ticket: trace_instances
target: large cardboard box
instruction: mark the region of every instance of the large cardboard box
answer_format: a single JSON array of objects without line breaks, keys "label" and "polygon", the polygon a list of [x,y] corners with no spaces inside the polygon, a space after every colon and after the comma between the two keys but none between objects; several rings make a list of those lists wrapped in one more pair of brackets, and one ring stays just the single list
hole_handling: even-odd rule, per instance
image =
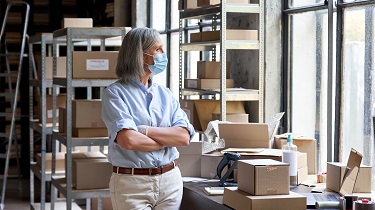
[{"label": "large cardboard box", "polygon": [[[46,117],[46,123],[52,123],[53,119],[53,111],[52,106],[53,96],[51,95],[46,95],[46,113],[44,113]],[[65,108],[66,106],[66,95],[64,94],[60,94],[56,96],[56,120],[58,120],[59,114],[59,109],[57,108],[61,107]],[[40,123],[42,119],[42,102],[40,96],[38,99],[38,116]]]},{"label": "large cardboard box", "polygon": [[[57,63],[56,76],[59,77],[66,77],[66,57],[57,57]],[[46,80],[52,80],[53,76],[53,57],[45,57],[45,68]],[[37,56],[35,60],[37,61],[38,73],[38,79],[42,79],[42,61],[40,56]]]},{"label": "large cardboard box", "polygon": [[178,159],[177,160],[178,165],[180,169],[182,176],[187,177],[200,177],[201,173],[201,162],[202,146],[202,142],[189,142],[191,143],[187,146],[183,147],[177,147],[177,151],[178,150],[180,154]]},{"label": "large cardboard box", "polygon": [[225,140],[225,148],[272,148],[273,143],[271,139],[270,140],[270,135],[268,129],[268,124],[264,123],[219,123],[218,128],[219,126],[219,137]]},{"label": "large cardboard box", "polygon": [[[61,153],[57,152],[59,153],[56,153],[56,157],[55,168],[56,171],[60,171],[65,170],[65,153],[60,152]],[[52,169],[52,153],[46,153],[45,156],[46,159],[45,168],[46,166],[45,170],[47,171],[51,171]],[[41,166],[42,160],[41,153],[37,153],[36,156],[36,161],[37,165]]]},{"label": "large cardboard box", "polygon": [[241,160],[256,159],[271,159],[277,161],[282,161],[282,150],[276,149],[272,149],[254,148],[228,148],[221,151],[223,153],[228,152],[232,152],[241,154]]},{"label": "large cardboard box", "polygon": [[[102,153],[98,151],[93,151],[89,152],[72,152],[71,160],[73,165],[74,160],[83,159],[107,159],[107,157]],[[67,156],[65,152],[65,164],[67,164]],[[66,150],[65,148],[64,150]]]},{"label": "large cardboard box", "polygon": [[179,0],[178,3],[179,3],[178,6],[179,10],[181,10],[192,9],[197,8],[197,0]]},{"label": "large cardboard box", "polygon": [[[317,156],[317,150],[316,139],[302,136],[292,135],[293,140],[293,144],[295,144],[296,145],[299,152],[303,152],[307,153],[307,158],[308,170],[309,174],[316,174],[317,172],[316,160]],[[283,134],[279,135],[275,135],[274,141],[275,145],[275,148],[280,149],[282,148],[282,145],[286,143],[287,134]]]},{"label": "large cardboard box", "polygon": [[108,135],[108,133],[107,128],[72,128],[72,136],[75,137],[83,138],[86,137],[88,138],[93,137],[107,137]]},{"label": "large cardboard box", "polygon": [[[220,79],[221,77],[221,70],[220,68],[221,62],[211,61],[198,61],[197,64],[197,78],[204,79]],[[226,78],[229,79],[230,77],[230,65],[227,61],[226,66]]]},{"label": "large cardboard box", "polygon": [[259,159],[255,160],[238,160],[238,189],[246,192],[252,195],[276,195],[289,194],[289,164],[269,159]]},{"label": "large cardboard box", "polygon": [[[243,30],[227,29],[226,34],[226,39],[229,40],[258,40],[258,31],[256,30]],[[220,30],[216,30],[218,31],[205,31],[201,32],[201,40],[202,42],[211,41],[216,41],[220,40]]]},{"label": "large cardboard box", "polygon": [[[198,0],[197,3],[198,7],[213,5],[220,4],[221,1],[219,0]],[[245,4],[250,3],[250,0],[227,0],[227,3],[243,3]]]},{"label": "large cardboard box", "polygon": [[[212,113],[220,113],[220,101],[214,100],[198,100],[196,101],[195,102],[195,106],[197,110],[201,127],[203,131],[205,131],[209,122],[212,121]],[[227,101],[226,104],[226,108],[227,114],[232,113],[240,113],[245,114],[246,112],[244,107],[244,103],[240,101]]]},{"label": "large cardboard box", "polygon": [[100,99],[94,99],[90,100],[72,100],[72,127],[75,128],[107,128],[102,120],[101,115],[102,104]]},{"label": "large cardboard box", "polygon": [[59,107],[59,114],[58,118],[59,130],[60,133],[66,133],[66,126],[67,128],[66,121],[66,109],[62,107]]},{"label": "large cardboard box", "polygon": [[287,193],[289,194],[283,195],[274,195],[254,196],[240,190],[235,187],[225,187],[224,190],[223,200],[223,204],[224,204],[234,209],[239,210],[300,210],[306,210],[306,197],[302,195],[292,192]]},{"label": "large cardboard box", "polygon": [[73,67],[72,78],[75,79],[115,79],[117,78],[115,70],[117,63],[118,51],[73,51]]},{"label": "large cardboard box", "polygon": [[195,105],[195,101],[197,100],[180,100],[180,105],[181,109],[185,112],[189,120],[189,121],[193,126],[195,130],[202,131],[202,130],[199,119],[197,111]]},{"label": "large cardboard box", "polygon": [[[334,191],[339,192],[341,187],[346,168],[346,164],[338,162],[328,162],[327,165],[327,174],[326,187]],[[371,193],[372,179],[372,175],[371,177],[372,171],[372,167],[370,166],[365,165],[361,165],[359,170],[353,192],[360,193]]]},{"label": "large cardboard box", "polygon": [[[209,89],[207,90],[215,89],[219,89],[220,87],[220,79],[185,79],[184,82],[184,86],[185,88],[202,89]],[[226,79],[226,84],[227,88],[234,88],[234,80],[232,79]]]},{"label": "large cardboard box", "polygon": [[93,26],[93,19],[91,18],[63,18],[62,23],[62,28],[72,27],[73,28],[92,28]]},{"label": "large cardboard box", "polygon": [[308,179],[308,167],[307,166],[297,169],[297,184],[300,184]]},{"label": "large cardboard box", "polygon": [[[238,113],[230,113],[226,114],[226,121],[231,122],[235,122],[248,123],[249,119],[249,115],[248,114]],[[213,113],[212,116],[212,120],[221,120],[221,114],[217,113]]]},{"label": "large cardboard box", "polygon": [[107,159],[73,159],[72,176],[72,183],[75,189],[79,190],[94,189],[104,189],[109,188],[109,184],[110,178],[112,174],[112,167],[111,163],[109,163]]}]

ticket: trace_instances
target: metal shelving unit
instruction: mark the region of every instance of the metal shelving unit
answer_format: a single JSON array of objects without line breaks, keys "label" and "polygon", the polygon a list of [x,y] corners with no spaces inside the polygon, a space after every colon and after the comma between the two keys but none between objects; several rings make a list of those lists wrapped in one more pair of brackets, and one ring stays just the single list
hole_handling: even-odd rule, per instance
[{"label": "metal shelving unit", "polygon": [[[72,101],[74,88],[79,87],[88,87],[87,98],[91,99],[91,87],[98,87],[103,88],[116,81],[112,79],[72,79],[72,56],[75,46],[79,45],[83,46],[87,46],[87,50],[91,52],[91,47],[94,45],[100,46],[100,51],[104,51],[107,46],[121,46],[122,39],[130,28],[120,27],[105,27],[101,28],[65,28],[53,32],[53,75],[56,75],[56,68],[58,52],[58,40],[61,39],[65,40],[66,48],[66,61],[67,63],[66,78],[62,78],[54,77],[52,82],[53,90],[53,125],[56,125],[56,103],[57,87],[66,87],[66,120],[67,124],[66,129],[66,134],[62,134],[55,131],[52,132],[52,176],[51,180],[53,185],[52,194],[55,194],[55,187],[66,197],[66,210],[72,209],[72,199],[89,199],[95,197],[110,197],[109,189],[78,190],[72,189],[72,147],[77,146],[101,146],[108,145],[108,138],[78,138],[72,137]],[[55,153],[54,149],[55,139],[66,146],[66,177],[55,174]],[[52,199],[52,208],[54,202]]]},{"label": "metal shelving unit", "polygon": [[[264,0],[259,0],[259,4],[245,4],[227,3],[227,0],[221,0],[221,4],[208,6],[180,11],[180,18],[179,25],[180,29],[179,38],[180,42],[179,59],[179,78],[180,98],[193,95],[208,95],[213,96],[213,99],[220,100],[221,110],[221,120],[226,121],[226,101],[257,101],[259,104],[259,123],[264,121],[263,111],[264,89],[263,85],[264,79]],[[216,57],[216,47],[220,46],[220,61],[226,61],[227,53],[226,51],[230,49],[247,50],[255,50],[259,51],[259,89],[255,90],[245,89],[241,90],[237,89],[226,88],[226,62],[221,62],[221,70],[220,89],[216,90],[187,89],[183,89],[184,69],[187,66],[182,65],[182,59],[187,57],[187,51],[212,51],[212,56],[214,60]],[[227,13],[236,13],[259,14],[259,35],[258,40],[226,40],[226,36],[227,24],[226,26]],[[184,23],[188,19],[211,19],[213,24],[212,27],[215,31],[217,20],[220,20],[220,34],[221,40],[215,41],[201,42],[187,43],[183,41]]]}]

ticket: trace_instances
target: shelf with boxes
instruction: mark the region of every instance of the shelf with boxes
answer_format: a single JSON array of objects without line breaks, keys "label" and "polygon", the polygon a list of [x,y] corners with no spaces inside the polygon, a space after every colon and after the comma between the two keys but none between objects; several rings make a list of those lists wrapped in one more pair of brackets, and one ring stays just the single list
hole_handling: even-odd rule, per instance
[{"label": "shelf with boxes", "polygon": [[[103,159],[98,161],[86,160],[81,162],[76,160],[72,152],[72,148],[76,146],[101,146],[101,151],[103,146],[108,145],[108,139],[106,129],[101,119],[101,103],[100,99],[92,99],[90,88],[95,87],[103,88],[116,81],[115,67],[117,62],[117,51],[106,50],[109,44],[117,43],[120,47],[122,39],[130,29],[125,27],[87,28],[68,28],[53,31],[53,75],[56,75],[58,59],[58,39],[65,39],[66,49],[66,77],[53,77],[53,118],[55,123],[59,119],[59,131],[52,131],[53,140],[51,144],[55,144],[55,139],[66,147],[65,165],[66,163],[65,176],[55,176],[54,167],[56,160],[56,151],[52,151],[52,183],[62,194],[66,199],[67,205],[67,209],[71,209],[72,200],[75,199],[102,197],[109,197],[109,193],[108,186],[89,186],[81,187],[82,181],[82,173],[86,172],[86,176],[95,176],[96,173],[87,174],[93,167],[110,167],[101,171],[111,172],[110,168],[111,166],[107,159]],[[57,95],[56,87],[66,87],[66,101],[65,108],[56,107]],[[74,89],[78,87],[88,87],[87,99],[75,99],[74,94]],[[75,49],[74,41],[86,42],[86,50],[83,51]],[[100,44],[100,50],[96,51],[91,48],[95,42]],[[97,177],[99,180],[108,185],[109,180]],[[59,118],[57,119],[57,110],[59,110]]]},{"label": "shelf with boxes", "polygon": [[[264,27],[263,21],[264,17],[264,4],[261,0],[256,3],[252,3],[248,0],[195,0],[193,1],[184,1],[184,5],[180,5],[180,67],[179,71],[180,79],[180,99],[184,102],[191,100],[193,103],[199,103],[204,98],[216,101],[216,108],[212,109],[216,119],[226,121],[231,113],[230,119],[239,120],[245,112],[238,112],[232,109],[228,102],[236,102],[241,103],[246,102],[255,102],[257,108],[254,112],[254,118],[250,120],[254,122],[264,122],[263,109],[264,53],[263,39]],[[258,76],[256,83],[255,88],[250,88],[236,87],[236,81],[230,77],[234,71],[248,71],[245,68],[237,69],[236,63],[230,63],[227,58],[228,50],[245,50],[256,51],[259,56],[258,63],[256,67]],[[233,29],[228,27],[227,21],[228,15],[251,15],[256,16],[257,25],[256,30],[244,29]],[[212,25],[209,31],[202,31],[195,33],[190,33],[189,39],[183,36],[184,21],[190,19],[203,19],[211,21]],[[197,62],[197,74],[183,75],[188,73],[188,66],[182,64],[184,58],[188,58],[189,51],[201,51],[204,55],[202,60]],[[215,118],[208,116],[211,118],[204,121],[200,120],[202,131],[206,128],[208,122]],[[235,117],[233,119],[233,114],[240,114],[239,118]],[[218,51],[220,59],[215,58]],[[199,114],[199,107],[195,106]],[[243,122],[250,122],[246,118]],[[189,36],[186,32],[184,35]],[[203,117],[198,115],[199,118]]]}]

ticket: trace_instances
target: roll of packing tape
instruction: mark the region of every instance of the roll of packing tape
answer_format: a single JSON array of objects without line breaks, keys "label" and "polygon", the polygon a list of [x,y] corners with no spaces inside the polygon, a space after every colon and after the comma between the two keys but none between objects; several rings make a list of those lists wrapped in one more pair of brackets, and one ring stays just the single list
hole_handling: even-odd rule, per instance
[{"label": "roll of packing tape", "polygon": [[354,202],[354,210],[375,210],[375,202],[367,200],[368,199],[361,199]]}]

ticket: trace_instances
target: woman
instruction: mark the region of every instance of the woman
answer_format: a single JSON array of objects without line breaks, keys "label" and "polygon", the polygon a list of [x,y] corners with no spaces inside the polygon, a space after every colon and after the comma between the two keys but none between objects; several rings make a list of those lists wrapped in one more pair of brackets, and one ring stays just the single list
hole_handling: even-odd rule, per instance
[{"label": "woman", "polygon": [[126,34],[119,52],[116,73],[119,80],[109,86],[103,91],[102,100],[102,118],[107,127],[109,135],[109,145],[108,158],[113,166],[113,171],[110,183],[110,191],[113,208],[117,210],[132,209],[179,209],[181,203],[183,186],[181,173],[175,161],[179,156],[176,146],[187,146],[194,134],[194,128],[189,122],[185,113],[180,107],[178,100],[172,94],[170,90],[153,82],[151,76],[161,73],[166,69],[168,61],[163,49],[163,44],[160,39],[159,34],[156,30],[147,28],[135,28]]}]

